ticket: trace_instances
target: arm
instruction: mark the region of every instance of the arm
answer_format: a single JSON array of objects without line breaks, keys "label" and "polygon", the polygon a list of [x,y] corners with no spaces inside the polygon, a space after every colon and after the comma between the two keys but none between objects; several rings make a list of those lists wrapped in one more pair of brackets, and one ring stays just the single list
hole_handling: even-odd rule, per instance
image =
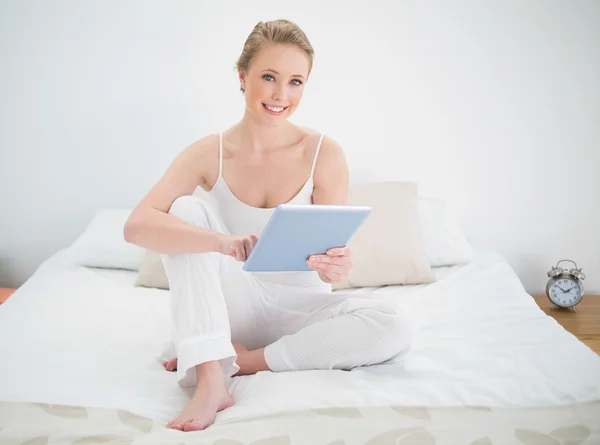
[{"label": "arm", "polygon": [[346,159],[341,146],[330,138],[324,137],[315,168],[313,179],[314,183],[313,196],[313,204],[339,205],[346,205],[349,186],[349,174]]},{"label": "arm", "polygon": [[124,227],[124,236],[126,241],[159,253],[174,254],[192,252],[199,253],[219,250],[219,234],[210,230],[194,226],[168,213],[172,204],[178,197],[192,194],[198,185],[204,182],[204,173],[213,140],[208,136],[188,147],[177,156],[162,177],[133,210]]},{"label": "arm", "polygon": [[[346,205],[349,186],[349,173],[347,163],[342,148],[335,141],[324,137],[315,170],[314,175],[313,203],[328,205]],[[328,250],[327,255],[315,255],[308,260],[308,265],[316,271],[324,282],[329,283],[340,281],[346,277],[353,264],[349,248],[345,247]]]}]

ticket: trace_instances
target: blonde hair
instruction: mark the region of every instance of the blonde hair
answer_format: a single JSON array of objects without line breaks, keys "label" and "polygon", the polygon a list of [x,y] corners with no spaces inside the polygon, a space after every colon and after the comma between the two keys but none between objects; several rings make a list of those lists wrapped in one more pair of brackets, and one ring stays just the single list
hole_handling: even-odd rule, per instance
[{"label": "blonde hair", "polygon": [[[238,59],[236,66],[238,72],[242,70],[247,71],[251,62],[258,53],[265,45],[270,43],[296,45],[306,53],[309,59],[309,75],[312,69],[314,54],[314,50],[306,35],[299,26],[292,22],[284,19],[257,23],[252,31],[249,35],[243,47],[242,53]],[[245,92],[244,88],[240,87],[241,92]]]}]

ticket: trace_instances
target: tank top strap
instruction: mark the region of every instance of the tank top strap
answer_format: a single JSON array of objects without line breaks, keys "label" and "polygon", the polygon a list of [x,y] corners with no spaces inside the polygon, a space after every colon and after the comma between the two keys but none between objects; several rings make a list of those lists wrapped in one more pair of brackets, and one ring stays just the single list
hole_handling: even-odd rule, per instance
[{"label": "tank top strap", "polygon": [[315,168],[317,159],[320,149],[324,135],[323,132],[320,136],[317,146],[313,161],[311,171],[310,177],[312,178],[314,173]]},{"label": "tank top strap", "polygon": [[220,179],[222,175],[223,154],[223,134],[221,131],[219,134],[219,170],[218,179]]}]

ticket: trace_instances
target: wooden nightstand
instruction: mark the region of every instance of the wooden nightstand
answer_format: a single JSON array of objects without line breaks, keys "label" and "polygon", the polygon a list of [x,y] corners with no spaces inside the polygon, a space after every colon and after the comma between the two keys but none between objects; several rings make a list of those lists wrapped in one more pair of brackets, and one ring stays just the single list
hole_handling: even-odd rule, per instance
[{"label": "wooden nightstand", "polygon": [[600,354],[600,295],[584,295],[583,299],[575,308],[575,313],[570,309],[556,309],[548,299],[546,295],[536,295],[534,298],[536,302],[546,314],[553,317],[557,322],[598,354]]},{"label": "wooden nightstand", "polygon": [[16,290],[17,289],[11,288],[0,288],[0,304],[4,303]]}]

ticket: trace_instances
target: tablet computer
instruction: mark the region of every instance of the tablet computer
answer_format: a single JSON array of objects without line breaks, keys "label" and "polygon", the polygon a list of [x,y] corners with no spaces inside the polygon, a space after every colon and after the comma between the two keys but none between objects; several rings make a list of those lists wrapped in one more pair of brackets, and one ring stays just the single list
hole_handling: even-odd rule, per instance
[{"label": "tablet computer", "polygon": [[303,205],[287,204],[277,206],[267,223],[257,243],[243,266],[243,270],[253,272],[278,271],[313,271],[305,262],[310,255],[325,254],[328,249],[345,246],[373,209],[367,206]]}]

